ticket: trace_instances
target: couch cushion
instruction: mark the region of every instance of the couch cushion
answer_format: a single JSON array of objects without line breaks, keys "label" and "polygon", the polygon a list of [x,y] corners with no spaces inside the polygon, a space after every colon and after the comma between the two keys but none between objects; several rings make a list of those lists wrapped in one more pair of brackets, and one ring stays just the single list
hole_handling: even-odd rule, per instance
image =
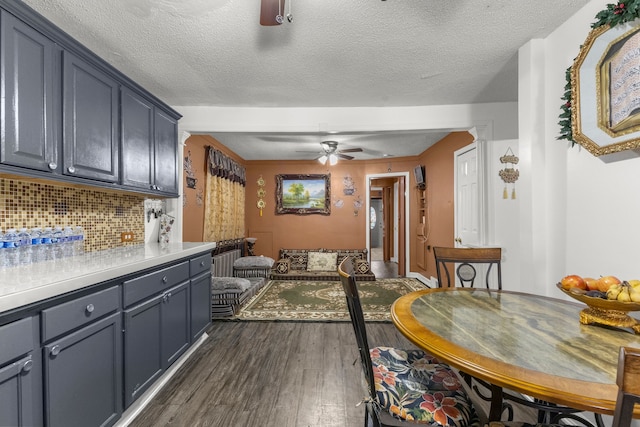
[{"label": "couch cushion", "polygon": [[262,256],[248,256],[244,257],[241,257],[235,260],[233,266],[235,268],[260,268],[258,267],[270,268],[273,266],[274,262],[273,258]]},{"label": "couch cushion", "polygon": [[307,259],[309,250],[303,249],[281,249],[280,254],[280,259],[289,259],[290,263],[289,267],[292,270],[306,270],[307,266]]},{"label": "couch cushion", "polygon": [[337,252],[309,252],[308,256],[307,265],[307,271],[332,271],[336,269]]},{"label": "couch cushion", "polygon": [[237,290],[242,292],[250,288],[252,284],[249,280],[244,278],[228,277],[212,277],[212,290]]}]

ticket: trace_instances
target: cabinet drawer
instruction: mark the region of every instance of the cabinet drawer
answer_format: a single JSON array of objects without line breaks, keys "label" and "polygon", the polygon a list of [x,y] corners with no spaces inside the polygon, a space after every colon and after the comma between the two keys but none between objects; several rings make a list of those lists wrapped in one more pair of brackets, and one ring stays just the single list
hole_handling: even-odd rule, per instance
[{"label": "cabinet drawer", "polygon": [[206,271],[210,271],[212,263],[212,258],[210,254],[206,254],[190,260],[190,273],[192,277]]},{"label": "cabinet drawer", "polygon": [[124,305],[127,307],[137,302],[154,295],[164,290],[181,282],[189,279],[189,261],[185,262],[166,268],[144,275],[128,281],[124,282]]},{"label": "cabinet drawer", "polygon": [[33,350],[34,344],[33,321],[31,316],[8,324],[0,327],[0,356],[0,366],[20,356],[24,355]]},{"label": "cabinet drawer", "polygon": [[61,304],[51,308],[42,311],[42,331],[43,341],[47,341],[66,332],[88,323],[118,309],[120,295],[118,285],[105,290]]}]

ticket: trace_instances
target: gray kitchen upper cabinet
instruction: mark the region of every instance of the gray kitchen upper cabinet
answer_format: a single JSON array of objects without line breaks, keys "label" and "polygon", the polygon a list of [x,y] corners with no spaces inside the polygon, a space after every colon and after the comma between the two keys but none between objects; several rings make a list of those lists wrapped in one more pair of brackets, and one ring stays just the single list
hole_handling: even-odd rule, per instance
[{"label": "gray kitchen upper cabinet", "polygon": [[3,96],[0,123],[2,128],[3,138],[0,151],[0,163],[48,172],[58,169],[58,141],[57,132],[60,127],[56,125],[56,119],[60,117],[60,107],[54,100],[59,96],[59,85],[54,84],[56,66],[59,62],[59,51],[54,42],[3,9],[0,13],[0,71]]},{"label": "gray kitchen upper cabinet", "polygon": [[64,168],[62,173],[66,175],[116,183],[119,178],[118,97],[120,84],[96,67],[71,53],[63,51],[63,146]]},{"label": "gray kitchen upper cabinet", "polygon": [[155,125],[155,143],[156,151],[155,156],[154,179],[157,190],[165,193],[178,194],[178,178],[177,125],[177,120],[172,116],[168,114],[160,108],[156,108],[154,121]]},{"label": "gray kitchen upper cabinet", "polygon": [[167,113],[147,98],[123,86],[121,93],[122,185],[131,186],[156,193],[162,193],[175,196],[178,194],[177,121],[172,115]]},{"label": "gray kitchen upper cabinet", "polygon": [[122,173],[122,184],[147,189],[152,189],[154,161],[154,133],[153,129],[154,107],[152,103],[145,98],[126,88],[122,88],[121,95]]}]

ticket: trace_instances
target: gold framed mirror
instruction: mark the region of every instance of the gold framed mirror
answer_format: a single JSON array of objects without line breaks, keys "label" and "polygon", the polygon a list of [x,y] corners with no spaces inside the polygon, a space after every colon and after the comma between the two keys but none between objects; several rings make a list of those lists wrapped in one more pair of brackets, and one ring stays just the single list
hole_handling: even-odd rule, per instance
[{"label": "gold framed mirror", "polygon": [[640,148],[640,19],[612,26],[603,25],[593,29],[583,44],[571,70],[572,138],[594,155],[598,156]]}]

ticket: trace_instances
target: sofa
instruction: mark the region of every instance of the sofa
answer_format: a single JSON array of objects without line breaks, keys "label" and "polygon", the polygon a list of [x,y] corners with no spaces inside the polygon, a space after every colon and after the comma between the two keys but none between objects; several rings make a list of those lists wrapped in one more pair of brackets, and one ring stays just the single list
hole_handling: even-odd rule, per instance
[{"label": "sofa", "polygon": [[337,268],[344,258],[349,256],[355,258],[355,279],[359,281],[375,281],[375,274],[371,271],[368,259],[368,250],[362,249],[280,249],[278,260],[275,262],[270,276],[272,280],[309,280],[318,281],[323,280],[327,281],[340,280]]},{"label": "sofa", "polygon": [[267,283],[274,262],[272,258],[260,256],[242,256],[242,249],[234,249],[212,255],[211,282],[212,303],[211,312],[212,319],[232,316],[238,313],[239,309]]}]

